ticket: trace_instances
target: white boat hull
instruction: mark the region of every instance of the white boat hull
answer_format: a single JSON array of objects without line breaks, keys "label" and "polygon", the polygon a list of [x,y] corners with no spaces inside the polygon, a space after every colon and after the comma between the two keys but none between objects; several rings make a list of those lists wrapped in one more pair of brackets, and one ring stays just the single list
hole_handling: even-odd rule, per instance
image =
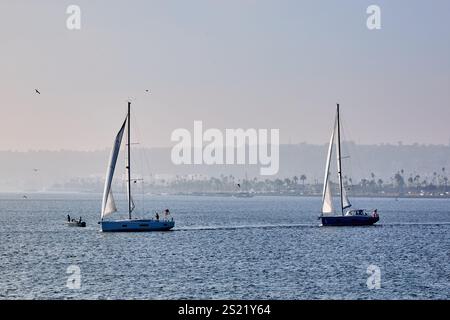
[{"label": "white boat hull", "polygon": [[140,232],[163,231],[169,231],[174,227],[175,223],[173,220],[153,220],[155,219],[148,220],[144,219],[140,220],[136,219],[137,220],[131,219],[133,220],[124,220],[104,221],[98,222],[100,223],[102,232]]}]

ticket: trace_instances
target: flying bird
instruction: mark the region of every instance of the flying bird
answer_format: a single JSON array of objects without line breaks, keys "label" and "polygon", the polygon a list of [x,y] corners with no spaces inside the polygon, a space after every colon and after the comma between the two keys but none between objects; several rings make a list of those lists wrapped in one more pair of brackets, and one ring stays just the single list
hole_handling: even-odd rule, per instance
[{"label": "flying bird", "polygon": [[40,170],[35,168],[33,170],[34,172],[38,172]]},{"label": "flying bird", "polygon": [[37,89],[35,89],[36,94],[40,94],[39,95],[41,94],[39,90]]},{"label": "flying bird", "polygon": [[151,94],[151,91],[148,89],[146,89],[145,92]]}]

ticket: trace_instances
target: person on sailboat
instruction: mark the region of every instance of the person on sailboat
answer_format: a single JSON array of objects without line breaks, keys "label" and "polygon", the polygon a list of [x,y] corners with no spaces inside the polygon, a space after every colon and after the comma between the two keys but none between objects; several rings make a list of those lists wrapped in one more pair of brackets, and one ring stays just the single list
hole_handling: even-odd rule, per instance
[{"label": "person on sailboat", "polygon": [[69,213],[67,216],[67,221],[70,222],[71,220]]},{"label": "person on sailboat", "polygon": [[157,211],[155,215],[157,221],[158,220],[159,222],[159,215]]},{"label": "person on sailboat", "polygon": [[165,218],[167,220],[170,214],[169,209],[166,209],[164,210]]}]

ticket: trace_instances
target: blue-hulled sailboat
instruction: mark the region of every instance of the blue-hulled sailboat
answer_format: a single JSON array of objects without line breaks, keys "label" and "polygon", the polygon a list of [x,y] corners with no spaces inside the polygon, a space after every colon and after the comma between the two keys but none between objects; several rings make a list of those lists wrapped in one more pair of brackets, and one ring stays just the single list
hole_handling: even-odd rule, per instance
[{"label": "blue-hulled sailboat", "polygon": [[[341,128],[340,121],[339,104],[337,104],[337,111],[328,151],[324,182],[322,202],[322,214],[320,217],[323,226],[356,226],[371,225],[375,223],[380,219],[376,208],[371,213],[361,209],[351,209],[352,206],[347,196],[343,183],[341,155],[341,139],[340,135]],[[333,201],[330,177],[330,170],[331,162],[335,141],[336,139],[337,151],[337,162],[338,180],[340,195],[340,208],[339,213],[336,214],[333,208]]]},{"label": "blue-hulled sailboat", "polygon": [[[103,195],[101,214],[101,220],[99,223],[103,232],[138,232],[161,231],[166,231],[172,229],[175,223],[172,217],[170,219],[169,210],[165,209],[165,216],[160,218],[150,219],[133,219],[131,215],[135,207],[131,194],[131,171],[130,158],[131,154],[130,127],[130,115],[131,103],[128,101],[128,110],[127,115],[115,139],[111,153],[107,172]],[[117,211],[112,191],[112,185],[115,169],[121,146],[122,140],[125,130],[127,131],[127,154],[126,161],[127,183],[128,217],[128,219],[118,220],[105,220],[106,217]]]}]

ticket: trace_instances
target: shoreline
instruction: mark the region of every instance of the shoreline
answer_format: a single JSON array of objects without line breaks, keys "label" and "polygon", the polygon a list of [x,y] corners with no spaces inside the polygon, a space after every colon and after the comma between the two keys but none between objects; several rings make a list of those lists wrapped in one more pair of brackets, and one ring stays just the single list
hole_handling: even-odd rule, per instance
[{"label": "shoreline", "polygon": [[[155,193],[145,193],[145,196],[159,196],[163,197],[168,196],[183,196],[206,197],[219,197],[240,198],[249,199],[259,197],[298,197],[300,198],[305,197],[319,198],[323,196],[320,194],[309,194],[287,193],[277,193],[273,192],[263,193],[253,193],[246,197],[236,196],[236,193],[226,192],[178,192],[174,193],[166,192],[157,192]],[[83,191],[78,190],[68,191],[56,191],[0,191],[0,195],[16,196],[21,199],[28,200],[23,198],[24,195],[80,195],[101,196],[100,192]],[[389,198],[394,199],[450,199],[450,194],[440,195],[423,195],[413,194],[409,195],[377,194],[356,194],[350,196],[353,198],[375,198],[385,199]]]}]

